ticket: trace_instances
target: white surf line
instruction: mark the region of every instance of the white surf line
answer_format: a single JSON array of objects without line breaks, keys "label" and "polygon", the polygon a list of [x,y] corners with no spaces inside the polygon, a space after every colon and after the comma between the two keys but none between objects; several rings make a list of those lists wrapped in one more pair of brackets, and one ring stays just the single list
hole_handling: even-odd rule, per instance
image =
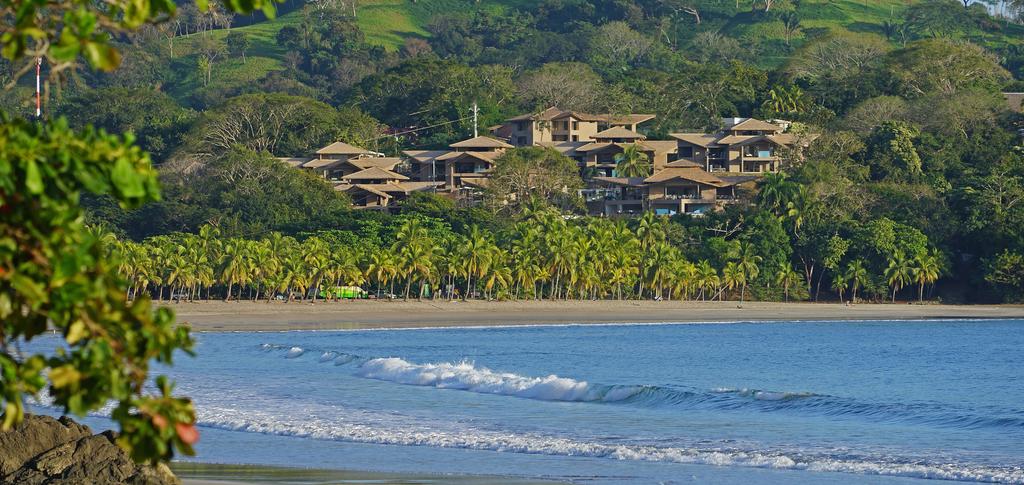
[{"label": "white surf line", "polygon": [[298,332],[313,333],[335,332],[344,333],[399,331],[487,330],[492,329],[540,328],[553,327],[622,327],[645,326],[730,325],[744,324],[749,325],[793,324],[850,324],[879,323],[921,324],[951,322],[978,323],[1004,320],[1024,322],[1022,318],[983,317],[909,318],[865,319],[846,319],[836,320],[822,319],[766,320],[719,320],[701,321],[657,322],[595,322],[507,324],[451,325],[433,326],[354,328],[337,328],[270,330],[200,330],[192,329],[193,333],[211,334],[216,333],[226,334],[243,333],[247,334],[280,333],[294,333]]}]

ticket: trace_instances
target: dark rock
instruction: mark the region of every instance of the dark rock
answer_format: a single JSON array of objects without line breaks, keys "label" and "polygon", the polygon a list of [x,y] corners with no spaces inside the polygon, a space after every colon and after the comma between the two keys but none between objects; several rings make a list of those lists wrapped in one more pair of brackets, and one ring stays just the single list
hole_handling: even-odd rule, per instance
[{"label": "dark rock", "polygon": [[66,417],[57,419],[47,416],[28,415],[22,424],[5,433],[0,432],[0,483],[34,485],[110,485],[119,484],[142,485],[181,485],[178,480],[165,465],[152,466],[136,464],[115,442],[116,434],[110,431],[94,435],[88,427],[78,424]]}]

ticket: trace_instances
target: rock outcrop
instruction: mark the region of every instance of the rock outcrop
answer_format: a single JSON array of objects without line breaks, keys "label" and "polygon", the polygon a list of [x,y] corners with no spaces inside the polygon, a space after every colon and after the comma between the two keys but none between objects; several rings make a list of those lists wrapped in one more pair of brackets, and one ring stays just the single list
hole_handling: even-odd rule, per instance
[{"label": "rock outcrop", "polygon": [[180,481],[162,464],[156,467],[136,464],[115,442],[115,433],[108,431],[94,435],[88,427],[77,423],[66,417],[56,419],[48,416],[28,415],[22,424],[7,432],[0,432],[0,483],[34,485],[108,485],[119,484],[142,485],[180,485]]}]

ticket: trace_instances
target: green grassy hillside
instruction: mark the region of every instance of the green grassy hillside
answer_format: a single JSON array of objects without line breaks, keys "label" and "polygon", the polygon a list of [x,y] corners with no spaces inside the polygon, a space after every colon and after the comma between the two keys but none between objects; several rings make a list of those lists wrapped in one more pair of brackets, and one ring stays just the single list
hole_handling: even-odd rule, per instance
[{"label": "green grassy hillside", "polygon": [[[435,14],[484,10],[498,14],[511,8],[531,6],[536,3],[525,0],[363,0],[358,5],[357,22],[369,43],[393,51],[399,49],[407,38],[429,38],[426,26]],[[906,8],[917,0],[802,0],[798,11],[801,29],[789,39],[788,45],[776,53],[798,48],[810,37],[835,32],[851,32],[884,34],[884,23],[902,18]],[[282,61],[285,52],[276,42],[276,35],[283,26],[299,24],[302,15],[300,11],[293,11],[272,20],[233,29],[249,34],[252,44],[246,64],[236,60],[221,61],[216,67],[212,81],[219,87],[232,87],[260,78],[270,71],[284,69]],[[721,12],[707,11],[700,30],[716,30],[736,39],[780,46],[786,43],[782,20],[766,20],[762,13],[751,12],[745,2],[738,12]],[[989,32],[971,40],[992,46],[1009,43],[1024,44],[1024,27],[1006,24],[1001,31]],[[194,36],[179,39],[177,66],[184,72],[195,70],[195,60],[189,53]],[[185,74],[170,90],[178,98],[201,88],[200,75]],[[785,54],[759,53],[755,62],[763,68],[774,68],[786,62]],[[229,32],[221,30],[205,34],[222,38]]]}]

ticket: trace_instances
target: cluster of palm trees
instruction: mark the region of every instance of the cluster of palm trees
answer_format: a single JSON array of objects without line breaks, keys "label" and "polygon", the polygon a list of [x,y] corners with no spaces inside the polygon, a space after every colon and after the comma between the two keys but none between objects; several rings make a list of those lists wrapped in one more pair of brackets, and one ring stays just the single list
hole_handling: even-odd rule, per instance
[{"label": "cluster of palm trees", "polygon": [[[224,238],[217,227],[206,225],[196,234],[175,234],[153,237],[142,242],[114,241],[111,245],[119,254],[120,270],[129,283],[126,297],[134,298],[145,292],[157,299],[191,300],[216,298],[262,300],[319,298],[338,286],[367,286],[379,297],[518,299],[693,299],[700,300],[745,299],[752,282],[777,286],[789,300],[790,292],[806,283],[801,274],[788,264],[768,269],[749,241],[731,245],[718,267],[707,260],[689,261],[678,247],[667,242],[669,219],[648,212],[632,228],[622,220],[590,219],[581,222],[568,220],[556,211],[541,210],[529,215],[500,236],[472,225],[464,235],[436,230],[416,217],[405,218],[395,232],[390,245],[342,244],[320,234],[301,241],[274,232],[261,239]],[[914,282],[920,285],[919,295],[923,298],[924,286],[937,280],[941,271],[940,256],[934,251],[913,258],[896,253],[884,275],[895,293]],[[863,261],[855,260],[837,273],[832,285],[842,296],[850,289],[854,298],[869,276]]]},{"label": "cluster of palm trees", "polygon": [[[925,285],[933,284],[939,279],[943,271],[943,260],[940,253],[935,248],[921,252],[913,257],[909,257],[902,251],[897,251],[888,259],[888,265],[884,271],[883,277],[891,290],[891,298],[895,303],[897,293],[912,284],[916,284],[918,288],[918,300],[923,302]],[[870,275],[864,261],[859,258],[850,262],[843,268],[837,268],[833,275],[832,288],[838,293],[840,300],[844,299],[845,292],[850,291],[851,300],[856,300],[858,291],[870,280]]]},{"label": "cluster of palm trees", "polygon": [[[116,241],[111,245],[119,254],[120,270],[129,283],[126,296],[133,299],[145,292],[160,300],[167,298],[186,300],[219,298],[260,300],[304,298],[318,299],[323,291],[333,286],[368,285],[379,296],[505,299],[573,299],[634,298],[711,300],[737,296],[745,298],[749,283],[761,273],[761,259],[749,244],[740,244],[721,269],[706,261],[689,262],[678,248],[666,242],[668,219],[650,214],[640,219],[632,231],[625,222],[593,219],[579,225],[552,211],[541,211],[516,224],[499,244],[495,234],[474,226],[464,236],[452,233],[434,234],[418,217],[407,218],[394,234],[393,244],[385,247],[342,246],[315,235],[302,241],[275,233],[258,240],[223,238],[216,226],[205,226],[196,234],[174,234],[150,238],[142,242]],[[777,281],[788,289],[800,280],[793,268],[784,268]]]}]

